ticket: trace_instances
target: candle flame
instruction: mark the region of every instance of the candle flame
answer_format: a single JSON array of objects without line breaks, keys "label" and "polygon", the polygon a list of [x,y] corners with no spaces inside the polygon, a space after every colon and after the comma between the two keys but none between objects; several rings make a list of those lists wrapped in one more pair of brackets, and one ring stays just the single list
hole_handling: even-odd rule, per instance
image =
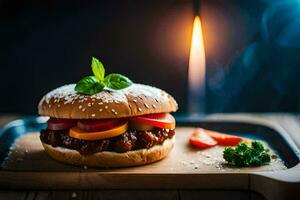
[{"label": "candle flame", "polygon": [[200,111],[204,112],[204,108],[203,106],[204,102],[205,90],[205,53],[203,37],[201,22],[199,16],[196,16],[194,20],[193,27],[193,31],[190,51],[189,64],[188,76],[189,84],[189,98],[188,109],[190,113],[196,113]]}]

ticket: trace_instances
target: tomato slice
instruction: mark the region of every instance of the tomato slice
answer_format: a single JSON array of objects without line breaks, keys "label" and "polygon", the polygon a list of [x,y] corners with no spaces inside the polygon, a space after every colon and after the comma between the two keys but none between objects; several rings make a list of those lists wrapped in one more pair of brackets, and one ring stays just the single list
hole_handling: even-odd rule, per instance
[{"label": "tomato slice", "polygon": [[162,128],[174,130],[176,125],[175,119],[171,114],[167,113],[159,113],[157,114],[151,114],[135,117],[131,118],[130,120],[134,121],[134,122],[147,125]]},{"label": "tomato slice", "polygon": [[47,121],[48,129],[53,130],[61,130],[70,129],[72,127],[76,126],[77,120],[75,119],[61,119],[55,118],[51,118]]},{"label": "tomato slice", "polygon": [[145,124],[137,123],[133,121],[130,121],[129,124],[130,129],[136,130],[139,131],[149,131],[155,129],[153,128],[155,127],[151,126]]},{"label": "tomato slice", "polygon": [[239,142],[243,141],[243,138],[241,137],[236,136],[227,134],[224,134],[219,132],[208,130],[203,129],[203,131],[204,131],[221,145],[226,146],[236,146]]},{"label": "tomato slice", "polygon": [[100,131],[107,130],[111,129],[115,127],[121,123],[120,120],[112,119],[105,119],[101,120],[93,119],[87,119],[85,120],[80,120],[77,122],[77,126],[81,129],[85,131],[90,132]]},{"label": "tomato slice", "polygon": [[205,129],[197,128],[193,133],[189,140],[190,144],[198,148],[203,149],[211,147],[217,145],[217,141],[215,140],[207,134],[206,133],[204,130]]},{"label": "tomato slice", "polygon": [[108,130],[93,132],[87,132],[83,130],[78,127],[74,127],[70,129],[69,134],[69,136],[74,138],[86,140],[99,140],[114,137],[122,134],[128,130],[128,122],[126,122],[118,126]]}]

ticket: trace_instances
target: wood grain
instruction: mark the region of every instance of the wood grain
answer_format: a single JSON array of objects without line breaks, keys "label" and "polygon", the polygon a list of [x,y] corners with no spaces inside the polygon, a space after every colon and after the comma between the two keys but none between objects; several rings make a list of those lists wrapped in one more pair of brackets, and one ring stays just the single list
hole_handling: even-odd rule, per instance
[{"label": "wood grain", "polygon": [[[44,180],[42,186],[38,179],[33,178],[37,172],[21,172],[6,171],[5,174],[0,175],[0,181],[7,177],[6,183],[20,189],[29,189],[29,191],[20,190],[16,191],[0,191],[0,199],[73,199],[73,193],[76,192],[76,199],[103,199],[103,191],[106,191],[107,197],[111,196],[118,198],[125,196],[130,197],[130,199],[145,199],[152,194],[151,192],[156,191],[156,197],[165,197],[169,195],[175,199],[200,199],[218,199],[222,196],[234,199],[265,199],[260,195],[254,192],[259,192],[269,199],[281,199],[291,197],[299,192],[300,172],[300,167],[296,166],[291,170],[283,170],[276,177],[273,172],[253,172],[250,174],[245,173],[243,174],[232,172],[227,173],[205,172],[186,174],[182,176],[182,182],[176,183],[176,176],[171,176],[164,173],[152,174],[151,171],[154,168],[149,167],[150,173],[143,175],[137,172],[129,176],[119,176],[123,173],[116,171],[112,172],[96,171],[93,169],[83,170],[85,169],[72,168],[68,173],[58,172],[48,172],[44,177],[52,177],[50,182]],[[275,124],[283,129],[298,147],[300,147],[300,129],[299,116],[284,114],[261,114],[259,115],[255,114],[251,115],[247,114],[217,114],[206,117],[210,120],[233,120],[259,122]],[[71,190],[66,191],[62,190],[48,190],[53,188],[50,183],[58,180]],[[111,190],[116,182],[123,182],[123,190]],[[23,183],[16,184],[21,178],[27,183],[36,183],[25,188]],[[144,189],[155,189],[148,193],[139,193],[146,195],[134,196],[141,191],[147,191]],[[159,190],[149,186],[156,184],[162,186]],[[78,184],[86,183],[86,187],[80,187],[85,190],[79,190]],[[209,195],[205,189],[209,189],[214,188],[214,190],[209,190],[214,196]],[[220,181],[226,182],[228,186],[224,188]],[[69,178],[74,178],[73,183],[65,180]],[[78,171],[75,176],[68,176],[75,171]],[[101,185],[94,184],[101,181],[106,183]],[[153,175],[157,176],[157,181],[153,181]],[[295,184],[284,181],[283,180],[292,180]],[[137,183],[131,176],[138,177]],[[8,188],[3,183],[0,188]],[[46,189],[44,190],[31,190],[34,188]],[[235,175],[236,179],[232,179],[231,173]],[[173,184],[167,185],[163,183],[173,182]],[[86,172],[88,172],[86,177],[81,175]],[[242,189],[237,192],[236,189]],[[195,171],[191,169],[191,172]],[[144,184],[141,184],[142,180]]]},{"label": "wood grain", "polygon": [[92,200],[113,200],[117,199],[144,200],[153,200],[157,199],[172,200],[194,200],[198,199],[205,200],[218,200],[226,198],[233,200],[239,200],[243,199],[250,200],[264,200],[263,196],[260,195],[254,192],[243,190],[79,190],[75,191],[71,190],[69,191],[31,191],[27,192],[23,191],[17,191],[13,192],[9,195],[4,191],[0,191],[0,194],[4,194],[0,198],[0,200],[6,199],[29,200],[73,200],[77,199]]},{"label": "wood grain", "polygon": [[205,150],[200,150],[192,148],[188,143],[188,139],[194,129],[189,127],[180,127],[176,129],[176,144],[171,154],[164,160],[148,165],[136,167],[111,169],[78,167],[62,164],[50,158],[45,152],[39,140],[38,133],[29,134],[24,136],[17,140],[11,152],[3,166],[4,171],[0,172],[0,186],[5,187],[24,188],[28,189],[32,188],[43,189],[51,188],[60,189],[126,189],[173,189],[177,188],[186,189],[194,189],[198,188],[205,189],[248,189],[249,185],[249,177],[248,173],[257,172],[285,170],[286,168],[282,162],[278,162],[272,161],[271,165],[252,168],[233,168],[226,166],[222,156],[222,151],[224,147],[215,147]]}]

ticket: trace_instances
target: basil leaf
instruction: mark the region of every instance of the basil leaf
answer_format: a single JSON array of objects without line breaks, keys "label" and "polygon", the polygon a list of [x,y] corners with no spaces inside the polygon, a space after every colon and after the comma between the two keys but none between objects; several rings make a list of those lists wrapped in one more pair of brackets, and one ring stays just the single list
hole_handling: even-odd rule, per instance
[{"label": "basil leaf", "polygon": [[105,69],[103,65],[97,58],[93,57],[92,56],[92,60],[91,64],[92,70],[94,75],[100,82],[104,80],[105,73]]},{"label": "basil leaf", "polygon": [[78,82],[75,87],[75,91],[77,91],[79,93],[90,95],[96,94],[97,93],[101,91],[102,91],[105,86],[103,82],[99,82],[95,76],[89,76],[85,77]]},{"label": "basil leaf", "polygon": [[128,78],[120,74],[113,73],[108,75],[107,75],[104,80],[106,87],[116,90],[122,89],[128,87],[132,84],[132,81]]},{"label": "basil leaf", "polygon": [[82,79],[77,83],[75,87],[75,91],[79,93],[90,95],[96,94],[97,93],[101,91],[106,87],[115,90],[117,90],[125,88],[131,85],[132,81],[128,78],[120,74],[110,74],[106,76],[105,75],[105,69],[103,65],[97,58],[93,57],[92,56],[91,66],[94,76],[88,76]]}]

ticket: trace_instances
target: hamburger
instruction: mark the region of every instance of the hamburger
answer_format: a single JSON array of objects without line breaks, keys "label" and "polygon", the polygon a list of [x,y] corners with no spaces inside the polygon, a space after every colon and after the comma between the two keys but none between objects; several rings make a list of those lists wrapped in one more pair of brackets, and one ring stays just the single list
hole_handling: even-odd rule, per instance
[{"label": "hamburger", "polygon": [[[177,110],[177,104],[173,97],[164,91],[154,87],[141,84],[132,83],[129,79],[118,74],[119,78],[110,77],[110,82],[103,76],[104,87],[97,86],[93,85],[91,93],[90,87],[84,93],[80,86],[80,81],[76,84],[71,84],[60,87],[47,93],[41,100],[38,107],[38,114],[50,117],[47,123],[47,128],[41,130],[40,139],[45,150],[49,156],[58,161],[69,164],[96,167],[124,167],[148,164],[165,158],[173,148],[175,139],[175,118],[169,113]],[[129,83],[124,87],[113,87],[125,80]],[[93,67],[93,62],[103,64],[93,58],[92,67],[95,80],[97,74]],[[95,84],[101,84],[101,81],[96,80]]]}]

